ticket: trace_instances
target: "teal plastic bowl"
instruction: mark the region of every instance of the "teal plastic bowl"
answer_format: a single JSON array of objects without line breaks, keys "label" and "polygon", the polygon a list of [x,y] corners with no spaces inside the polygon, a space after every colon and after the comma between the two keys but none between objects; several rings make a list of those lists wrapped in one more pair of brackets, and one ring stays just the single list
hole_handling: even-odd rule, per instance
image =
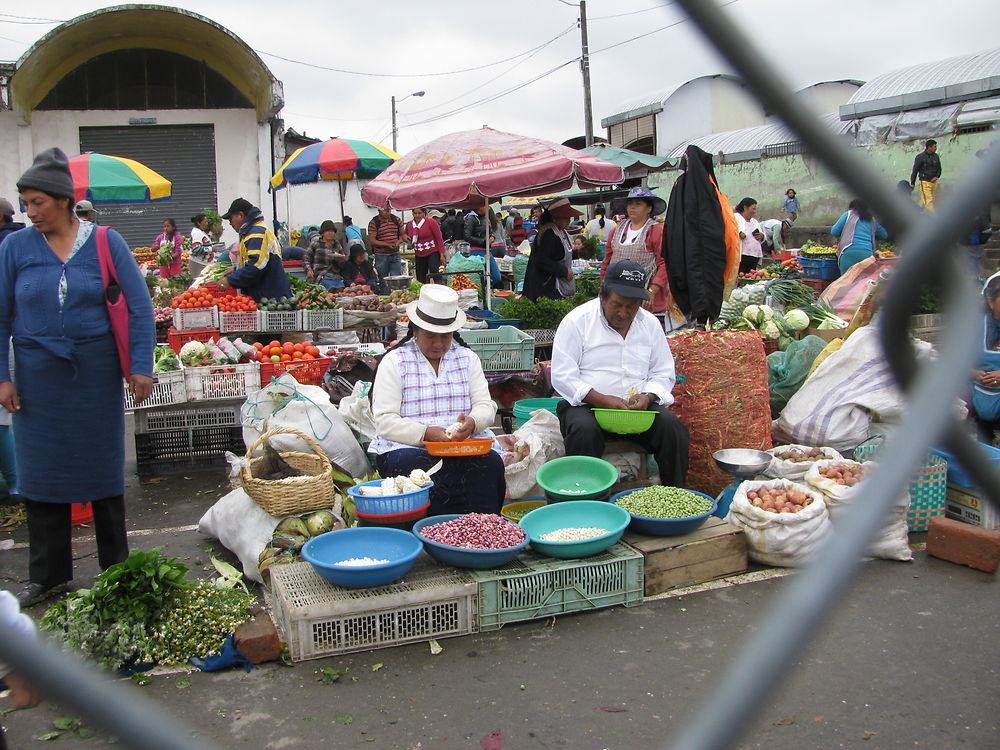
[{"label": "teal plastic bowl", "polygon": [[516,422],[518,428],[522,426],[531,418],[531,412],[541,409],[545,409],[556,415],[558,403],[564,399],[558,398],[532,398],[530,399],[522,399],[514,402],[512,409]]},{"label": "teal plastic bowl", "polygon": [[536,481],[542,488],[550,501],[568,500],[607,499],[603,497],[619,478],[618,470],[614,465],[601,459],[588,456],[567,456],[551,460],[541,466],[536,473]]},{"label": "teal plastic bowl", "polygon": [[[583,558],[601,553],[620,540],[631,519],[630,514],[621,507],[605,501],[575,501],[547,505],[531,511],[520,520],[519,524],[530,539],[531,547],[543,555],[565,559]],[[559,528],[595,527],[608,529],[608,533],[591,539],[567,542],[543,541],[540,537]]]}]

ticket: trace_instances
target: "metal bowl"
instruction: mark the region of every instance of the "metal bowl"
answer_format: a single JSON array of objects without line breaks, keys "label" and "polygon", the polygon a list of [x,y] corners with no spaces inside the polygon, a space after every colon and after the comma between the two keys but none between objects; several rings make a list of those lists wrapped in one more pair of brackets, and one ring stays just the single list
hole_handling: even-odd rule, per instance
[{"label": "metal bowl", "polygon": [[764,451],[749,449],[725,449],[713,452],[713,458],[720,469],[734,476],[750,476],[760,473],[768,466],[772,458],[771,454]]}]

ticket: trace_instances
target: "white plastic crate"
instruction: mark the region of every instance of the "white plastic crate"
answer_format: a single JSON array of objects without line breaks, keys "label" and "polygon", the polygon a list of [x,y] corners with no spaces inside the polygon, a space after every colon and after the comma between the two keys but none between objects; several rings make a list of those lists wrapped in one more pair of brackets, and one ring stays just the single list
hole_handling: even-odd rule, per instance
[{"label": "white plastic crate", "polygon": [[179,308],[173,309],[173,327],[178,330],[193,329],[219,328],[219,311],[217,306],[194,308],[187,309]]},{"label": "white plastic crate", "polygon": [[221,332],[231,332],[256,331],[261,330],[260,325],[259,311],[236,311],[230,312],[220,311],[219,316],[220,321],[219,326]]},{"label": "white plastic crate", "polygon": [[374,342],[370,343],[348,344],[343,345],[333,344],[326,344],[320,345],[321,350],[325,355],[328,349],[337,352],[355,352],[375,356],[379,356],[385,353],[386,349],[385,345],[379,342]]},{"label": "white plastic crate", "polygon": [[260,365],[255,363],[183,367],[188,401],[198,401],[214,399],[244,397],[260,388]]},{"label": "white plastic crate", "polygon": [[478,586],[465,571],[439,565],[423,553],[413,568],[400,582],[386,586],[361,589],[340,588],[320,577],[309,563],[302,562],[271,567],[270,599],[275,621],[292,659],[298,661],[443,637],[470,634],[476,630],[475,599]]},{"label": "white plastic crate", "polygon": [[301,311],[302,319],[302,330],[306,331],[329,330],[342,330],[344,325],[344,312],[342,308],[322,310],[310,310],[306,309]]},{"label": "white plastic crate", "polygon": [[135,400],[128,388],[128,383],[125,384],[124,400],[125,410],[131,410],[138,409],[142,410],[152,407],[156,407],[185,402],[187,398],[184,373],[179,370],[153,375],[154,384],[150,396],[137,406]]},{"label": "white plastic crate", "polygon": [[269,311],[261,310],[259,313],[259,330],[263,332],[280,331],[296,331],[303,330],[301,318],[301,310],[287,311]]},{"label": "white plastic crate", "polygon": [[554,341],[555,333],[555,329],[522,329],[524,333],[534,337],[536,347],[543,346],[550,346]]},{"label": "white plastic crate", "polygon": [[136,411],[134,418],[136,434],[143,434],[156,431],[208,427],[220,427],[240,425],[240,403],[234,403],[230,405],[210,404]]}]

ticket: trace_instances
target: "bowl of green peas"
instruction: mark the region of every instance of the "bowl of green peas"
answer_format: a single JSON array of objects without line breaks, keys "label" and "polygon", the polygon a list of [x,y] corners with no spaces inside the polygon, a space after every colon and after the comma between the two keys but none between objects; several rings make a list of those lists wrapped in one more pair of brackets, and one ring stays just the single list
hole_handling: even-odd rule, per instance
[{"label": "bowl of green peas", "polygon": [[690,533],[702,525],[716,509],[717,501],[708,495],[691,490],[657,485],[624,491],[611,496],[610,501],[630,513],[631,519],[629,526],[635,532],[649,536],[675,536]]}]

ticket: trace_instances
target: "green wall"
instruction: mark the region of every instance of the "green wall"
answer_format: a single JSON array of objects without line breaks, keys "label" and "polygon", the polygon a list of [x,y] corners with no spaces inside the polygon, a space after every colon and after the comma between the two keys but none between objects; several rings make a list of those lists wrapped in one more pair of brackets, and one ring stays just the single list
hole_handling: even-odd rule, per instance
[{"label": "green wall", "polygon": [[[734,206],[742,197],[750,196],[758,201],[758,219],[779,218],[785,191],[790,187],[795,189],[801,205],[798,223],[803,226],[831,225],[846,209],[852,196],[817,158],[807,154],[783,157],[770,157],[752,161],[718,165],[715,169],[721,190],[729,197]],[[968,164],[974,160],[976,151],[986,147],[998,137],[995,132],[981,132],[952,138],[938,137],[938,153],[943,164],[938,196],[944,195]],[[859,149],[885,178],[888,186],[893,187],[900,180],[909,180],[913,159],[922,149],[922,142],[896,143]],[[679,172],[669,171],[650,175],[648,181],[650,188],[666,199]]]}]

